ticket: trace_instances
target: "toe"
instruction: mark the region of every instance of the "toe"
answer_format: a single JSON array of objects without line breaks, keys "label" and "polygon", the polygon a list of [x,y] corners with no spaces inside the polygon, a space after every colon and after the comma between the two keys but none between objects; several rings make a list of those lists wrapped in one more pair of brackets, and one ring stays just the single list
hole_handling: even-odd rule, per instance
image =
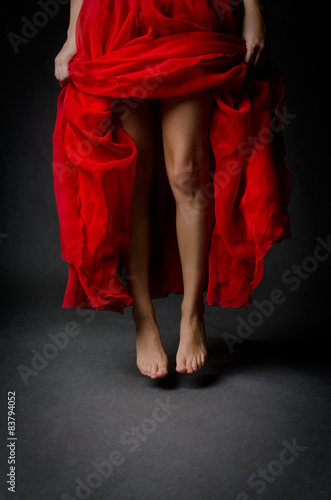
[{"label": "toe", "polygon": [[154,373],[154,366],[151,362],[149,365],[149,371],[148,369],[149,373],[149,375],[151,378]]},{"label": "toe", "polygon": [[156,375],[158,368],[156,363],[154,363],[153,365],[152,363],[151,370],[151,378],[156,378]]},{"label": "toe", "polygon": [[150,376],[151,374],[151,368],[149,363],[146,363],[144,369],[145,374],[146,376]]},{"label": "toe", "polygon": [[166,367],[162,366],[160,366],[157,371],[156,373],[157,377],[162,377],[166,375],[167,374],[167,370]]},{"label": "toe", "polygon": [[180,362],[182,363],[178,363],[176,367],[176,371],[180,373],[186,373],[187,371],[187,369],[184,363]]},{"label": "toe", "polygon": [[198,367],[197,360],[196,356],[192,361],[192,368],[194,372],[197,371]]},{"label": "toe", "polygon": [[186,373],[187,369],[186,365],[186,361],[185,356],[183,356],[178,352],[177,351],[176,362],[176,371],[180,373]]},{"label": "toe", "polygon": [[187,360],[186,363],[187,373],[191,374],[192,372],[193,374],[192,361],[193,360]]}]

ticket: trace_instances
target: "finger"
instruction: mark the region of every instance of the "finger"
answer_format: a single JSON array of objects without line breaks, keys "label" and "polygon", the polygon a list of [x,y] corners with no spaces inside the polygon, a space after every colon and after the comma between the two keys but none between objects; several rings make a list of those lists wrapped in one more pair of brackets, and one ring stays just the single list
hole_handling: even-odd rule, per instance
[{"label": "finger", "polygon": [[250,65],[251,60],[252,52],[251,48],[250,48],[246,46],[246,52],[244,62],[248,65]]},{"label": "finger", "polygon": [[248,47],[245,59],[245,63],[249,66],[253,66],[255,62],[256,54],[256,49],[254,48]]},{"label": "finger", "polygon": [[252,59],[252,63],[251,66],[252,68],[256,68],[258,63],[259,54],[258,51],[254,51]]},{"label": "finger", "polygon": [[256,68],[260,65],[261,57],[261,51],[259,50],[258,49],[255,53],[253,63],[252,67]]},{"label": "finger", "polygon": [[62,76],[62,73],[61,68],[59,64],[56,64],[55,67],[54,76],[55,74],[56,79],[60,81]]},{"label": "finger", "polygon": [[62,64],[59,68],[59,80],[62,81],[67,81],[69,78],[69,73],[68,68],[66,64]]},{"label": "finger", "polygon": [[258,69],[262,69],[265,64],[266,60],[266,55],[264,50],[261,50],[257,53],[254,64],[254,68]]}]

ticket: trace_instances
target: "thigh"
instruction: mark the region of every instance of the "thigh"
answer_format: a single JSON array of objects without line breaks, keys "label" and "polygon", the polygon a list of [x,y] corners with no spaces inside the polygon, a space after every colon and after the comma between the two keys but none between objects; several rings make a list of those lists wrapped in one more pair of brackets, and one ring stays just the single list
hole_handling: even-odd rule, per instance
[{"label": "thigh", "polygon": [[137,147],[137,162],[136,181],[141,183],[147,190],[150,186],[153,174],[154,156],[154,129],[152,105],[148,98],[143,100],[125,105],[125,103],[121,104],[122,113],[118,113],[118,118],[122,126],[134,141]]},{"label": "thigh", "polygon": [[162,132],[165,162],[169,179],[170,181],[174,173],[175,169],[185,168],[185,165],[192,165],[198,169],[203,169],[209,171],[209,145],[210,147],[209,135],[212,101],[212,94],[210,88],[208,90],[194,94],[178,97],[161,99],[160,105],[162,124]]}]

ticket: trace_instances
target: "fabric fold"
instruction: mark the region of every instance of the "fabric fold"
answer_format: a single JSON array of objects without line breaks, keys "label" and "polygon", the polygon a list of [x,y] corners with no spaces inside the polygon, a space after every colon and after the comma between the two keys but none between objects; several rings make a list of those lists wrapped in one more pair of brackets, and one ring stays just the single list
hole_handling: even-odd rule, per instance
[{"label": "fabric fold", "polygon": [[291,237],[287,209],[290,199],[292,176],[285,165],[285,151],[281,122],[284,100],[284,86],[277,68],[270,59],[261,73],[249,72],[244,61],[246,48],[239,36],[238,11],[230,2],[221,2],[223,17],[219,15],[221,5],[205,1],[201,2],[200,11],[204,23],[199,24],[194,12],[179,8],[187,0],[175,3],[152,0],[124,2],[111,2],[100,0],[84,0],[77,25],[77,53],[70,65],[70,79],[59,94],[57,116],[53,136],[53,166],[55,195],[59,217],[62,258],[69,264],[68,282],[62,307],[77,307],[120,312],[135,301],[130,292],[130,276],[126,275],[121,257],[130,242],[130,219],[137,158],[137,146],[121,125],[120,116],[134,106],[141,99],[151,99],[153,103],[156,153],[153,183],[150,200],[151,238],[150,288],[152,298],[163,297],[171,293],[184,293],[175,227],[175,204],[165,172],[157,99],[190,94],[207,89],[212,90],[213,104],[209,135],[212,154],[210,169],[211,184],[205,188],[206,203],[213,203],[215,220],[208,258],[208,274],[205,286],[207,304],[225,307],[242,307],[250,304],[252,292],[261,280],[263,272],[263,258],[273,243]]}]

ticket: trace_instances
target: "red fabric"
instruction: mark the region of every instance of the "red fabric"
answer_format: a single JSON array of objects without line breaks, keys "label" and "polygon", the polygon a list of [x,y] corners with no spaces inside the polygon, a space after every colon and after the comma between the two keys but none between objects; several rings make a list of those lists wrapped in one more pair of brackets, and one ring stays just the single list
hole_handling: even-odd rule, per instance
[{"label": "red fabric", "polygon": [[183,293],[183,284],[175,227],[175,204],[165,172],[159,118],[158,98],[184,95],[211,88],[214,98],[209,136],[211,146],[210,185],[206,187],[206,202],[213,203],[215,220],[208,257],[208,273],[205,286],[207,304],[227,307],[239,307],[251,304],[252,291],[262,278],[264,256],[273,243],[290,237],[287,207],[290,197],[292,176],[286,167],[284,157],[285,150],[281,130],[284,90],[281,78],[274,64],[270,60],[261,74],[249,71],[244,61],[246,46],[240,38],[241,21],[239,8],[230,5],[239,3],[222,0],[193,2],[189,0],[84,0],[78,20],[76,34],[78,52],[70,64],[70,81],[62,89],[58,99],[58,110],[53,137],[53,159],[54,187],[59,218],[62,258],[69,264],[69,277],[62,308],[80,307],[121,312],[134,301],[120,256],[128,246],[130,238],[129,227],[137,154],[135,143],[122,127],[118,115],[133,107],[139,98],[152,99],[155,124],[156,159],[150,203],[151,225],[151,298],[166,296],[170,293]]}]

